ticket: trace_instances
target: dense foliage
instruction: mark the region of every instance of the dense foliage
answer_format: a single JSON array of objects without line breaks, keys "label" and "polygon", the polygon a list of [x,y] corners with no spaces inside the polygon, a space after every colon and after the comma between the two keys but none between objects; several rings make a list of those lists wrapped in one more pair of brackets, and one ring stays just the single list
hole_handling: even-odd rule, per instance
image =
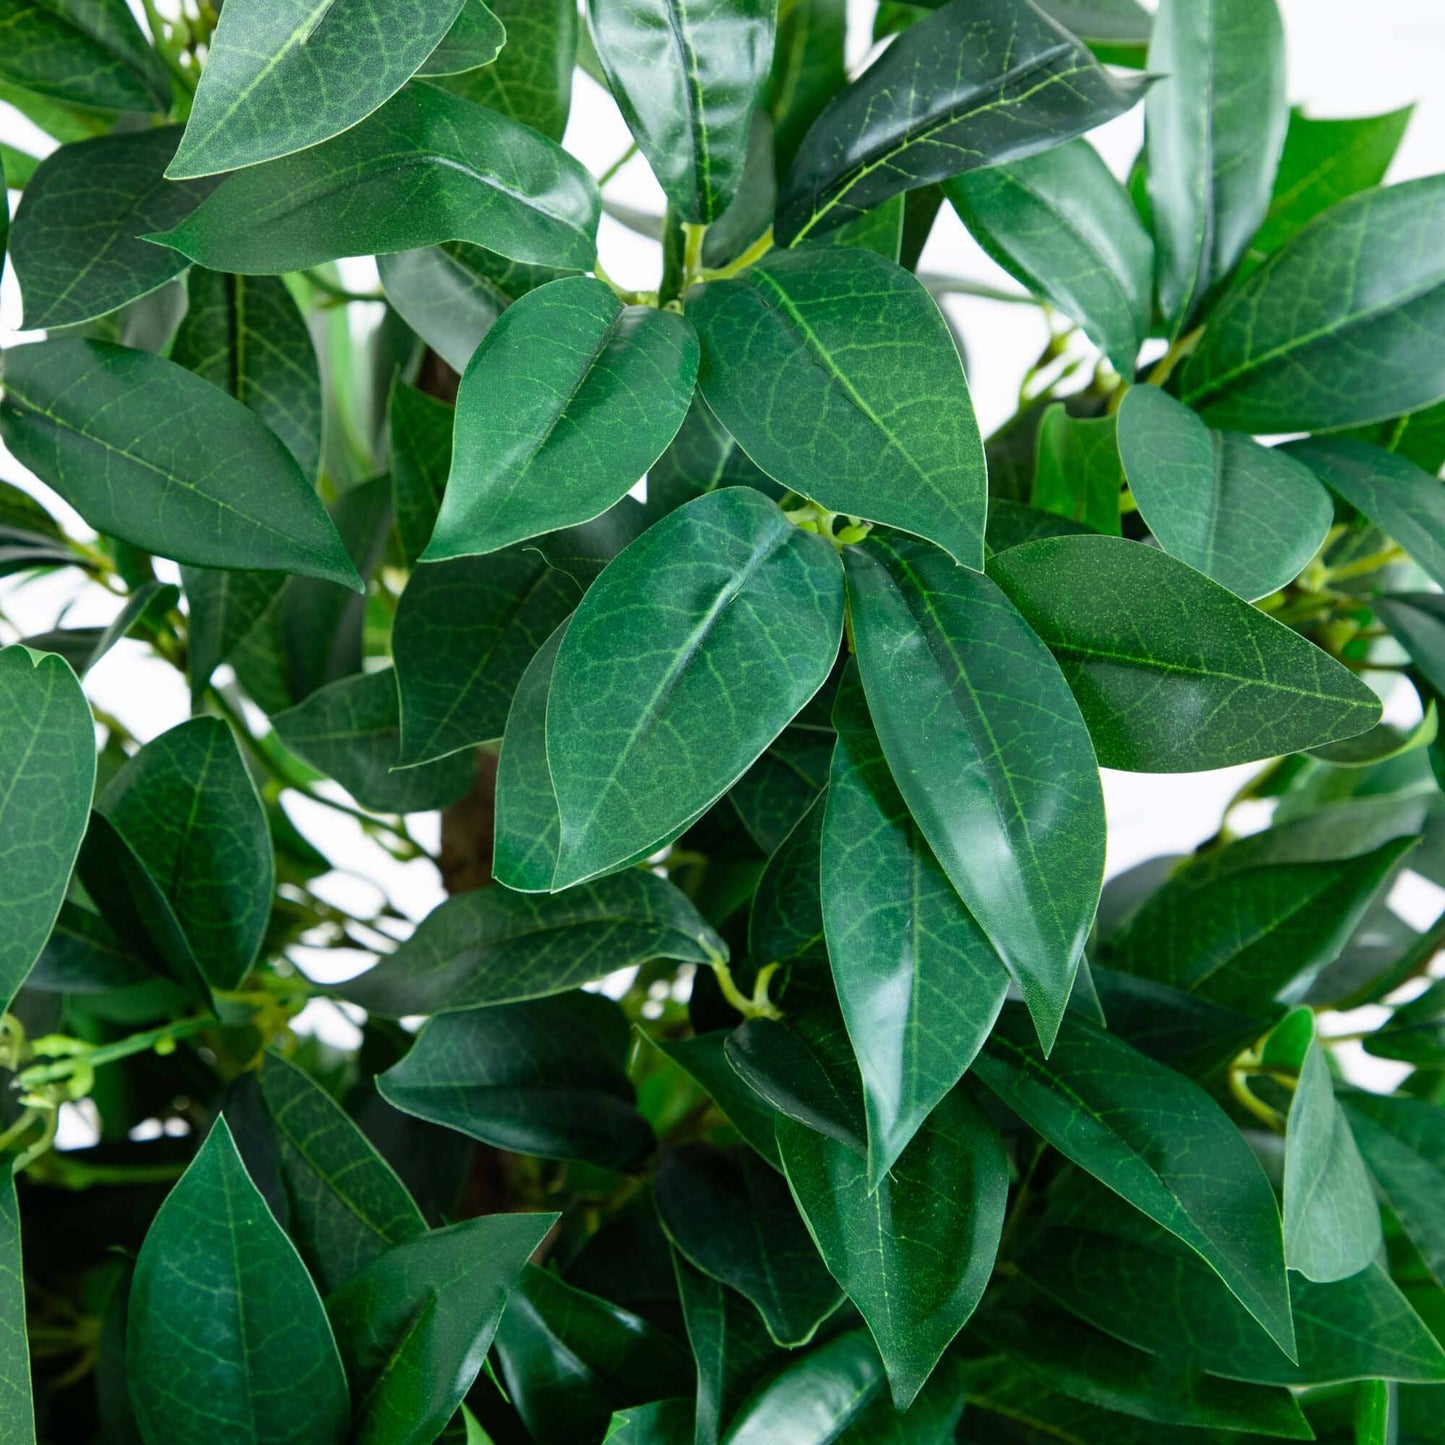
[{"label": "dense foliage", "polygon": [[[475,0],[144,0],[144,29],[123,0],[0,0],[0,99],[61,143],[43,159],[0,148],[16,208],[7,247],[32,339],[3,355],[0,607],[45,573],[55,626],[0,649],[0,1109],[0,1436],[6,1442],[593,1445],[1130,1445],[1134,1442],[1445,1442],[1445,980],[1430,982],[1445,916],[1421,933],[1390,906],[1406,870],[1444,884],[1445,482],[1445,176],[1383,185],[1408,115],[1318,120],[1289,110],[1275,0],[963,0],[879,5],[872,62],[848,74],[844,0]],[[940,207],[951,207],[1052,327],[1013,419],[984,441],[941,295],[970,285],[917,267]],[[1099,766],[1160,774],[1260,763],[1207,844],[1103,881],[1107,833]],[[394,905],[340,904],[326,830],[297,824],[330,807],[402,860],[428,860],[414,815],[438,812],[447,899],[414,928]],[[610,91],[668,201],[663,217],[629,212],[561,144],[577,66]],[[87,672],[122,638],[185,675],[192,713],[144,742],[86,695]],[[595,255],[602,212],[662,242],[657,291],[620,289]],[[1140,104],[1147,143],[1124,184],[1083,134]],[[361,1028],[353,1051],[293,1025],[304,1008],[340,1009]],[[382,290],[348,290],[337,260],[375,255]],[[99,1127],[93,1145],[54,1147],[70,1106]],[[326,949],[366,955],[352,982],[323,984]],[[109,625],[74,626],[68,607],[101,597]]]}]

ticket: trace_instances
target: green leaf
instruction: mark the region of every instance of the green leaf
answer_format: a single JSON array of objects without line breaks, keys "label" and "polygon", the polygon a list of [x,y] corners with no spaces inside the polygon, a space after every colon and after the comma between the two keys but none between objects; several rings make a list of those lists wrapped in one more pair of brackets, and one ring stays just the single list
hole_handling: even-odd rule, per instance
[{"label": "green leaf", "polygon": [[768,114],[773,124],[776,170],[780,174],[786,170],[807,130],[830,99],[848,84],[845,62],[847,18],[845,0],[798,0],[779,13],[768,99]]},{"label": "green leaf", "polygon": [[44,947],[59,913],[87,826],[96,767],[94,726],[86,699],[70,667],[59,656],[35,654],[21,645],[0,649],[0,776],[6,780],[0,799],[0,853],[7,882],[0,894],[0,1002],[7,1010]]},{"label": "green leaf", "polygon": [[820,893],[820,850],[824,808],[819,798],[810,807],[772,855],[757,882],[749,915],[748,952],[759,965],[812,963],[826,966],[828,962]]},{"label": "green leaf", "polygon": [[79,994],[101,993],[155,980],[153,966],[129,951],[102,917],[68,900],[62,906],[49,940],[26,983],[28,989]]},{"label": "green leaf", "polygon": [[689,312],[702,341],[701,389],[707,403],[755,462],[779,482],[835,512],[868,518],[935,540],[965,565],[980,565],[986,499],[985,463],[966,380],[951,336],[932,299],[917,279],[880,255],[855,249],[825,247],[772,255],[733,280],[711,283],[689,301]]},{"label": "green leaf", "polygon": [[846,552],[854,635],[870,712],[899,791],[963,903],[1022,990],[1046,1048],[1059,1025],[1095,911],[1102,881],[1105,834],[1102,793],[1089,735],[1058,665],[1002,592],[984,576],[954,566],[940,551],[905,539],[872,538]]},{"label": "green leaf", "polygon": [[224,1118],[218,1118],[199,1153],[158,1211],[140,1251],[131,1288],[127,1337],[127,1364],[131,1399],[147,1445],[181,1445],[204,1437],[281,1445],[319,1445],[344,1439],[349,1419],[347,1386],[336,1344],[319,1298],[301,1260],[246,1171]]},{"label": "green leaf", "polygon": [[827,783],[834,740],[831,731],[803,724],[786,729],[732,788],[728,798],[746,829],[765,854],[772,855]]},{"label": "green leaf", "polygon": [[511,1292],[532,1255],[559,1215],[514,1213],[472,1218],[448,1228],[422,1233],[383,1252],[327,1299],[326,1306],[358,1404],[353,1439],[357,1445],[432,1445],[478,1376]]},{"label": "green leaf", "polygon": [[547,752],[560,815],[560,843],[554,890],[616,869],[674,837],[728,789],[827,679],[841,638],[843,591],[840,565],[830,544],[791,526],[774,504],[749,488],[729,488],[701,497],[663,518],[620,555],[584,597],[558,650],[547,710]]},{"label": "green leaf", "polygon": [[25,304],[24,326],[35,331],[88,322],[157,289],[186,268],[185,258],[140,239],[144,233],[167,229],[184,218],[214,187],[214,181],[171,184],[162,175],[180,137],[178,126],[104,136],[63,146],[41,163],[23,195],[9,245]]},{"label": "green leaf", "polygon": [[1007,991],[1008,976],[996,952],[953,888],[898,791],[871,723],[856,673],[848,674],[833,714],[838,732],[822,839],[822,901],[833,979],[862,1076],[867,1120],[870,1184],[877,1188],[922,1124],[967,1069],[992,1027]]},{"label": "green leaf", "polygon": [[602,1299],[570,1287],[543,1270],[528,1265],[506,1311],[496,1335],[496,1350],[507,1392],[537,1445],[577,1445],[578,1441],[600,1439],[614,1410],[669,1395],[680,1395],[691,1389],[693,1371],[685,1352],[638,1317]]},{"label": "green leaf", "polygon": [[97,341],[61,340],[14,348],[5,353],[0,435],[15,457],[58,491],[93,527],[154,553],[198,566],[289,571],[330,580],[360,591],[361,582],[319,500],[286,447],[245,406],[174,363],[157,356]]},{"label": "green leaf", "polygon": [[1152,315],[1153,246],[1125,189],[1087,140],[1079,139],[1011,164],[968,171],[945,182],[943,191],[966,226],[990,256],[1019,281],[1075,320],[1121,375],[1131,376]]},{"label": "green leaf", "polygon": [[1256,433],[1308,431],[1363,425],[1426,407],[1445,398],[1445,360],[1429,339],[1445,309],[1445,257],[1433,243],[1445,205],[1445,177],[1431,177],[1352,196],[1315,219],[1230,294],[1215,312],[1183,374],[1182,398],[1213,424]]},{"label": "green leaf", "polygon": [[760,103],[773,60],[776,7],[761,0],[665,0],[661,7],[638,0],[589,0],[588,15],[599,58],[626,122],[673,208],[684,222],[707,224],[717,221],[736,196],[747,157],[750,116]]},{"label": "green leaf", "polygon": [[1086,41],[1108,64],[1142,64],[1152,28],[1153,17],[1134,0],[1043,0],[1039,7],[1061,25]]},{"label": "green leaf", "polygon": [[274,1052],[268,1052],[259,1077],[261,1092],[276,1133],[281,1178],[289,1206],[289,1231],[303,1257],[309,1262],[323,1291],[334,1291],[384,1251],[426,1232],[426,1222],[400,1180],[359,1128],[315,1080]]},{"label": "green leaf", "polygon": [[1160,78],[1145,98],[1148,191],[1156,240],[1159,305],[1165,320],[1176,335],[1199,309],[1211,287],[1233,269],[1266,216],[1288,124],[1284,34],[1275,0],[1161,0],[1148,54],[1148,70]]},{"label": "green leaf", "polygon": [[854,1330],[838,1335],[789,1363],[749,1398],[723,1438],[723,1445],[773,1445],[785,1439],[791,1445],[828,1445],[846,1438],[845,1432],[883,1392],[885,1375],[875,1347],[865,1330]]},{"label": "green leaf", "polygon": [[1370,601],[1371,611],[1405,650],[1428,684],[1438,692],[1445,691],[1445,598],[1436,592],[1396,593]]},{"label": "green leaf", "polygon": [[887,1370],[896,1407],[908,1410],[951,1341],[976,1308],[992,1273],[1003,1224],[1008,1191],[1008,1163],[997,1128],[970,1100],[955,1090],[937,1105],[884,1176],[874,1184],[866,1167],[847,1149],[792,1120],[779,1119],[777,1136],[791,1190],[827,1267],[867,1321]]},{"label": "green leaf", "polygon": [[349,676],[317,689],[301,703],[276,715],[272,722],[283,745],[339,783],[364,807],[380,812],[409,813],[445,807],[465,793],[475,777],[474,756],[464,752],[419,767],[398,770],[400,746],[400,718],[394,669]]},{"label": "green leaf", "polygon": [[1154,772],[1196,771],[1266,758],[1354,736],[1377,722],[1381,705],[1366,685],[1314,645],[1159,549],[1116,538],[1072,536],[1035,541],[996,555],[988,571],[1058,659],[1087,722],[1100,763],[1105,767]]},{"label": "green leaf", "polygon": [[699,1270],[742,1294],[757,1307],[774,1341],[789,1348],[806,1343],[843,1298],[818,1253],[780,1175],[750,1150],[732,1155],[701,1144],[684,1144],[662,1154],[655,1178],[657,1201],[664,1229],[680,1254]]},{"label": "green leaf", "polygon": [[414,567],[433,530],[450,466],[455,411],[450,405],[398,380],[392,388],[388,409],[391,470],[397,531],[408,567]]},{"label": "green leaf", "polygon": [[612,972],[658,958],[701,964],[726,957],[727,947],[679,889],[665,879],[644,870],[633,869],[551,895],[515,893],[503,887],[479,888],[445,901],[423,920],[411,937],[369,971],[340,987],[341,994],[371,1011],[393,1017],[448,1012],[540,998],[570,990]]},{"label": "green leaf", "polygon": [[464,0],[461,9],[452,25],[417,73],[424,76],[457,75],[494,63],[506,40],[506,31],[501,21],[481,0]]},{"label": "green leaf", "polygon": [[230,275],[194,267],[187,278],[188,307],[170,351],[170,358],[235,397],[252,411],[284,442],[308,479],[316,477],[322,442],[323,404],[317,359],[305,318],[281,279]]},{"label": "green leaf", "polygon": [[705,1090],[743,1139],[776,1169],[782,1168],[774,1131],[775,1111],[760,1100],[757,1094],[732,1067],[726,1055],[727,1030],[719,1030],[683,1040],[669,1040],[647,1036],[650,1042]]},{"label": "green leaf", "polygon": [[1061,144],[1129,109],[1141,95],[1142,82],[1116,78],[1096,64],[1086,48],[1032,5],[1019,0],[952,0],[908,29],[852,84],[834,98],[806,134],[780,191],[776,232],[783,245],[826,232],[902,191],[982,167],[1016,161]]},{"label": "green leaf", "polygon": [[617,1170],[636,1166],[653,1148],[652,1131],[633,1106],[633,1090],[623,1067],[631,1031],[618,1005],[599,995],[576,992],[542,999],[443,1015],[428,1022],[404,1059],[378,1078],[381,1095],[401,1112],[458,1130],[493,1147],[548,1158],[581,1160]]},{"label": "green leaf", "polygon": [[908,1411],[900,1415],[888,1394],[880,1392],[853,1418],[836,1438],[837,1445],[954,1445],[966,1400],[958,1367],[953,1357],[945,1357]]},{"label": "green leaf", "polygon": [[1196,1085],[1073,1014],[1066,1017],[1047,1063],[1032,1049],[1025,1023],[1015,1010],[1006,1008],[973,1072],[1007,1105],[1054,1147],[1197,1252],[1293,1360],[1295,1349],[1278,1206],[1259,1162],[1228,1116]]},{"label": "green leaf", "polygon": [[694,1413],[692,1401],[675,1399],[655,1402],[616,1412],[610,1423],[603,1445],[694,1445]]},{"label": "green leaf", "polygon": [[0,78],[37,94],[82,107],[133,112],[164,111],[171,102],[171,86],[168,74],[122,0],[0,0],[0,32],[6,39],[0,50]]},{"label": "green leaf", "polygon": [[1314,1281],[1326,1283],[1350,1277],[1370,1265],[1383,1246],[1383,1235],[1372,1186],[1344,1113],[1335,1100],[1332,1078],[1323,1048],[1314,1037],[1314,1016],[1309,1009],[1300,1010],[1310,1025],[1310,1039],[1289,1108],[1285,1142],[1283,1201],[1285,1250],[1288,1266]]},{"label": "green leaf", "polygon": [[211,41],[182,142],[169,171],[173,178],[202,176],[237,170],[313,147],[354,127],[385,103],[422,67],[458,17],[463,0],[419,0],[408,10],[407,25],[396,25],[381,0],[233,0],[222,13]]},{"label": "green leaf", "polygon": [[230,175],[186,221],[154,239],[214,269],[247,273],[280,273],[356,254],[403,251],[447,241],[468,241],[516,260],[583,269],[593,265],[599,202],[595,184],[580,164],[554,144],[508,118],[429,85],[406,88],[361,125],[312,149]]},{"label": "green leaf", "polygon": [[187,601],[187,661],[193,699],[203,695],[217,667],[230,660],[279,595],[287,579],[284,573],[237,571],[182,566],[181,575]]},{"label": "green leaf", "polygon": [[1049,515],[1068,519],[1075,526],[1005,538],[999,537],[999,499],[991,499],[987,543],[995,551],[1038,535],[1065,535],[1079,531],[1094,531],[1117,536],[1121,532],[1120,512],[1124,473],[1119,451],[1116,417],[1072,417],[1062,403],[1053,403],[1044,412],[1038,426],[1037,459],[1032,492],[1032,506]]},{"label": "green leaf", "polygon": [[459,395],[453,462],[437,525],[424,557],[435,560],[485,553],[599,516],[628,492],[671,442],[686,415],[696,377],[699,347],[687,320],[654,307],[624,306],[610,287],[588,276],[553,281],[525,295],[498,318],[467,366]]},{"label": "green leaf", "polygon": [[32,1394],[30,1357],[25,1324],[26,1310],[20,1217],[12,1169],[7,1162],[0,1180],[0,1425],[13,1445],[35,1445],[36,1438]]},{"label": "green leaf", "polygon": [[1167,552],[1249,601],[1283,588],[1299,574],[1318,551],[1335,518],[1331,499],[1306,468],[1288,453],[1264,447],[1238,432],[1210,431],[1195,413],[1152,385],[1129,389],[1118,414],[1119,449],[1132,495],[1147,525]]},{"label": "green leaf", "polygon": [[397,606],[392,638],[401,713],[401,766],[431,762],[473,745],[501,737],[516,688],[536,651],[575,608],[581,592],[570,578],[553,568],[534,550],[517,546],[488,556],[422,565],[413,570]]},{"label": "green leaf", "polygon": [[750,486],[781,502],[787,492],[759,469],[741,449],[736,439],[729,433],[697,391],[683,425],[669,448],[649,471],[647,482],[647,506],[662,514],[704,494],[725,486]]}]

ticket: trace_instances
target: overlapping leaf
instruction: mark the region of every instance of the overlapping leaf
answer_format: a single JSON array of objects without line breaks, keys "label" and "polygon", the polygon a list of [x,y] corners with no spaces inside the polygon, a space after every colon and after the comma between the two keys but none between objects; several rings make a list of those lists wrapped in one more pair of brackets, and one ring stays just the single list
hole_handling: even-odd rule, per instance
[{"label": "overlapping leaf", "polygon": [[0,0],[0,78],[24,89],[77,106],[132,112],[163,111],[170,102],[172,87],[165,68],[149,45],[124,0],[59,0],[41,5],[31,0]]}]

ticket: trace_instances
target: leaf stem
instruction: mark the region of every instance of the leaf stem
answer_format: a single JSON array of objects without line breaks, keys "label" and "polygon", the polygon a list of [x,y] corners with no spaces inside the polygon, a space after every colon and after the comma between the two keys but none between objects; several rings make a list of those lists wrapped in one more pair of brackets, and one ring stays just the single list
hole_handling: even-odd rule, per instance
[{"label": "leaf stem", "polygon": [[757,262],[774,248],[774,235],[771,225],[760,237],[729,263],[719,268],[701,268],[692,279],[706,282],[730,279]]},{"label": "leaf stem", "polygon": [[633,141],[623,153],[595,179],[599,190],[606,186],[640,151],[637,142]]},{"label": "leaf stem", "polygon": [[759,970],[751,999],[738,988],[726,960],[716,955],[710,961],[722,993],[729,1004],[746,1019],[759,1018],[781,1019],[782,1015],[768,997],[768,984],[781,965],[771,962]]}]

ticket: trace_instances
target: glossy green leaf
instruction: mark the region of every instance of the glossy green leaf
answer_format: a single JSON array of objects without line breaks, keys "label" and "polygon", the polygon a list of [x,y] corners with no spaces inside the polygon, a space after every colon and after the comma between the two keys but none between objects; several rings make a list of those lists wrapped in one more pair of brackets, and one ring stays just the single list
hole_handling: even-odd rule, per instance
[{"label": "glossy green leaf", "polygon": [[584,597],[559,647],[547,709],[547,752],[560,815],[560,847],[553,889],[614,870],[675,836],[726,791],[822,685],[832,665],[841,635],[843,590],[837,555],[828,543],[791,526],[773,503],[748,488],[728,488],[699,498],[665,517],[622,553]]},{"label": "glossy green leaf", "polygon": [[247,273],[275,273],[304,268],[349,255],[403,251],[450,241],[467,241],[517,260],[581,269],[592,266],[599,201],[595,185],[581,165],[551,142],[502,115],[428,85],[406,88],[362,124],[323,145],[230,175],[187,220],[155,239],[214,269]]},{"label": "glossy green leaf", "polygon": [[744,1140],[775,1168],[782,1168],[774,1132],[775,1113],[731,1066],[726,1054],[727,1031],[721,1030],[681,1040],[649,1039],[654,1045],[704,1089]]},{"label": "glossy green leaf", "polygon": [[176,179],[238,170],[313,147],[355,126],[391,98],[425,62],[456,20],[463,0],[421,0],[408,11],[408,24],[396,25],[381,0],[236,0],[223,11],[210,44],[182,143],[169,172]]},{"label": "glossy green leaf", "polygon": [[847,84],[845,61],[847,18],[844,0],[798,0],[784,11],[780,6],[768,98],[768,113],[773,125],[777,173],[785,171],[808,129],[832,96]]},{"label": "glossy green leaf", "polygon": [[701,1144],[688,1144],[666,1151],[660,1159],[654,1185],[663,1226],[675,1247],[694,1267],[743,1295],[756,1306],[773,1338],[781,1345],[798,1346],[810,1340],[821,1322],[837,1308],[842,1295],[823,1264],[781,1176],[749,1150],[734,1156]]},{"label": "glossy green leaf", "polygon": [[[934,540],[965,565],[980,565],[987,482],[982,447],[959,357],[942,316],[921,283],[894,263],[869,251],[826,247],[773,255],[731,280],[711,283],[688,304],[704,348],[699,383],[708,404],[755,462],[780,483],[833,511],[881,522]],[[760,376],[770,378],[765,393],[757,389]]]},{"label": "glossy green leaf", "polygon": [[603,1445],[694,1445],[694,1418],[692,1401],[673,1399],[629,1408],[613,1414]]},{"label": "glossy green leaf", "polygon": [[1323,651],[1159,549],[1116,538],[1072,536],[1030,542],[995,556],[988,571],[1059,660],[1085,718],[1101,765],[1137,771],[1170,772],[1222,767],[1317,746],[1363,732],[1379,719],[1380,703],[1369,689]]},{"label": "glossy green leaf", "polygon": [[1119,448],[1131,492],[1143,518],[1166,551],[1249,601],[1283,588],[1301,572],[1321,546],[1335,516],[1331,499],[1306,468],[1287,453],[1261,446],[1240,433],[1211,431],[1192,411],[1152,385],[1131,387],[1118,413]]},{"label": "glossy green leaf", "polygon": [[954,1091],[938,1104],[882,1179],[872,1183],[869,1171],[852,1152],[791,1120],[780,1120],[776,1131],[790,1187],[826,1265],[867,1321],[886,1368],[897,1408],[908,1409],[950,1343],[974,1311],[992,1274],[1007,1202],[1009,1165],[996,1126],[965,1095]]},{"label": "glossy green leaf", "polygon": [[834,741],[831,730],[800,724],[786,729],[732,788],[728,798],[749,834],[765,853],[772,855],[827,783]]},{"label": "glossy green leaf", "polygon": [[183,219],[213,188],[214,181],[169,184],[163,174],[180,136],[179,127],[168,127],[99,137],[64,146],[43,161],[24,192],[11,237],[11,255],[25,303],[25,328],[47,329],[89,321],[153,291],[185,269],[186,259],[139,238],[145,233],[166,229]]},{"label": "glossy green leaf", "polygon": [[757,964],[828,964],[820,891],[820,852],[824,805],[817,799],[776,849],[758,880],[749,916],[748,951]]},{"label": "glossy green leaf", "polygon": [[398,380],[392,389],[388,409],[390,457],[397,531],[407,565],[414,567],[431,534],[438,513],[450,463],[455,412],[452,406]]},{"label": "glossy green leaf", "polygon": [[25,1325],[26,1307],[22,1258],[21,1224],[12,1168],[7,1163],[0,1181],[0,1323],[0,1400],[0,1422],[7,1439],[18,1445],[35,1445],[36,1437],[32,1396],[30,1355]]},{"label": "glossy green leaf", "polygon": [[241,1161],[225,1119],[220,1118],[181,1181],[171,1191],[151,1225],[138,1258],[130,1294],[127,1359],[131,1399],[147,1445],[176,1445],[208,1437],[281,1445],[322,1445],[344,1439],[349,1421],[348,1392],[340,1358],[320,1300],[300,1258],[274,1218]]},{"label": "glossy green leaf", "polygon": [[462,7],[449,29],[417,73],[424,76],[454,75],[478,69],[495,61],[506,40],[506,31],[502,23],[482,0],[463,0]]},{"label": "glossy green leaf", "polygon": [[1159,306],[1175,334],[1197,311],[1209,289],[1235,267],[1267,213],[1288,123],[1284,35],[1276,0],[1161,0],[1148,55],[1148,70],[1160,78],[1145,98],[1149,195],[1156,239]]},{"label": "glossy green leaf", "polygon": [[904,539],[876,538],[846,552],[853,630],[870,712],[894,778],[925,839],[978,926],[1021,988],[1046,1047],[1059,1025],[1095,910],[1102,880],[1105,836],[1102,793],[1088,733],[1058,665],[1003,593],[988,578],[958,567],[934,548]]},{"label": "glossy green leaf", "polygon": [[432,1445],[478,1376],[509,1297],[530,1257],[559,1216],[552,1214],[503,1214],[475,1218],[409,1239],[380,1254],[326,1300],[326,1308],[358,1402],[355,1445]]},{"label": "glossy green leaf", "polygon": [[885,1377],[877,1352],[866,1332],[857,1329],[834,1337],[807,1354],[794,1359],[749,1398],[724,1436],[722,1445],[771,1445],[785,1439],[792,1445],[829,1445],[845,1437],[844,1433],[884,1391]]},{"label": "glossy green leaf", "polygon": [[0,802],[0,858],[7,883],[0,895],[0,1001],[7,1010],[46,943],[60,909],[87,826],[96,767],[94,726],[88,703],[71,669],[61,658],[14,646],[0,649],[0,776],[7,780]]},{"label": "glossy green leaf", "polygon": [[1292,1359],[1295,1349],[1278,1206],[1260,1164],[1228,1116],[1194,1084],[1074,1015],[1067,1016],[1049,1060],[1040,1059],[1019,1013],[1007,1008],[973,1071],[992,1091],[1058,1150],[1183,1241],[1205,1261]]},{"label": "glossy green leaf", "polygon": [[301,703],[276,715],[273,721],[278,737],[286,747],[342,785],[362,806],[381,812],[406,813],[442,808],[457,800],[472,783],[476,766],[471,753],[461,753],[415,768],[400,769],[400,715],[393,669],[349,676],[317,689]]},{"label": "glossy green leaf", "polygon": [[1115,77],[1096,64],[1086,48],[1032,5],[1016,0],[952,0],[905,31],[862,76],[832,100],[805,136],[780,191],[777,225],[779,240],[789,245],[810,235],[820,235],[902,191],[977,168],[1016,161],[1061,144],[1131,108],[1142,91],[1141,83]]},{"label": "glossy green leaf", "polygon": [[[1345,1115],[1336,1102],[1330,1068],[1321,1045],[1312,1039],[1306,1052],[1290,1106],[1285,1141],[1283,1204],[1285,1248],[1288,1265],[1309,1279],[1325,1283],[1348,1278],[1370,1265],[1383,1246],[1383,1234],[1371,1183]],[[1301,1008],[1310,1021],[1313,1034],[1313,1014]]]},{"label": "glossy green leaf", "polygon": [[1151,319],[1154,248],[1124,188],[1087,140],[1078,139],[1012,164],[971,170],[944,182],[944,192],[976,240],[1010,274],[1076,321],[1121,375],[1131,376]]},{"label": "glossy green leaf", "polygon": [[869,1182],[877,1187],[926,1119],[969,1066],[992,1027],[1007,991],[1008,975],[991,944],[950,883],[899,793],[872,725],[856,674],[844,681],[834,713],[838,741],[827,798],[822,845],[822,902],[833,980],[862,1076],[868,1123]]},{"label": "glossy green leaf", "polygon": [[686,415],[696,376],[698,348],[689,323],[672,313],[641,306],[624,306],[610,287],[590,277],[572,277],[541,286],[512,305],[492,327],[468,365],[461,385],[453,460],[437,526],[424,555],[429,561],[495,551],[512,543],[595,518],[626,494],[671,442]]},{"label": "glossy green leaf", "polygon": [[577,604],[581,592],[568,576],[552,568],[535,550],[515,547],[484,557],[421,565],[414,570],[398,603],[392,639],[401,713],[401,765],[406,766],[430,762],[502,735],[515,690],[534,654]]},{"label": "glossy green leaf", "polygon": [[411,937],[376,966],[340,988],[344,996],[372,1011],[393,1017],[454,1011],[539,998],[573,989],[615,971],[658,958],[703,964],[726,956],[727,948],[680,890],[664,878],[634,868],[551,896],[516,893],[502,887],[480,888],[447,900],[423,920]]},{"label": "glossy green leaf", "polygon": [[13,454],[64,497],[96,528],[158,554],[195,565],[288,571],[326,579],[360,590],[360,579],[315,494],[286,447],[245,406],[174,363],[146,353],[95,341],[59,340],[11,349],[4,354],[4,398],[0,408],[0,435]]},{"label": "glossy green leaf", "polygon": [[426,1232],[426,1221],[394,1172],[347,1114],[308,1074],[272,1051],[268,1053],[259,1077],[262,1095],[276,1132],[280,1171],[289,1207],[289,1230],[300,1252],[311,1265],[322,1288],[329,1292],[346,1283],[365,1265],[390,1248]]},{"label": "glossy green leaf", "polygon": [[1432,177],[1362,193],[1343,201],[1314,220],[1227,297],[1214,314],[1183,374],[1182,398],[1213,424],[1259,434],[1359,426],[1425,407],[1445,398],[1445,362],[1429,339],[1445,311],[1445,259],[1433,244],[1445,206],[1445,177]]},{"label": "glossy green leaf", "polygon": [[634,1167],[653,1147],[652,1132],[633,1106],[633,1090],[623,1067],[631,1032],[618,1006],[600,995],[576,993],[443,1015],[428,1022],[403,1060],[379,1077],[381,1095],[402,1112],[460,1131],[493,1147],[550,1158],[578,1159],[610,1168]]},{"label": "glossy green leaf", "polygon": [[0,0],[0,78],[28,91],[76,106],[132,112],[164,111],[170,102],[172,83],[123,0]]}]

